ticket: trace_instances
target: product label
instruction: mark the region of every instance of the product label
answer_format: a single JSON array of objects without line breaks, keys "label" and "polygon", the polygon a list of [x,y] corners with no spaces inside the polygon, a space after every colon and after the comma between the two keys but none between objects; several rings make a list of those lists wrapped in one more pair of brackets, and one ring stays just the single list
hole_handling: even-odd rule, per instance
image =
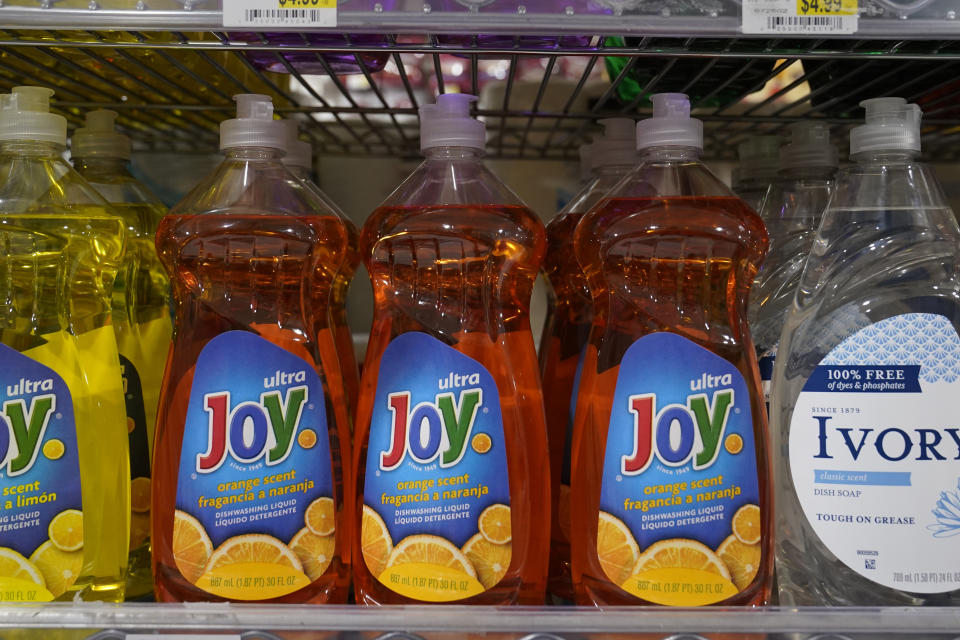
[{"label": "product label", "polygon": [[597,543],[599,560],[608,578],[627,592],[657,604],[693,606],[723,601],[751,585],[761,563],[761,519],[754,437],[750,398],[745,380],[732,364],[689,340],[671,333],[660,332],[641,337],[628,348],[620,365],[609,426],[603,469]]},{"label": "product label", "polygon": [[220,596],[242,600],[260,600],[288,594],[310,584],[328,569],[335,547],[335,513],[329,436],[322,384],[310,363],[250,332],[230,331],[213,338],[202,350],[197,361],[187,413],[180,462],[173,533],[173,554],[183,577],[201,589]]},{"label": "product label", "polygon": [[0,389],[3,393],[0,411],[0,566],[0,601],[47,601],[62,595],[80,575],[83,562],[83,521],[78,452],[72,398],[65,381],[51,369],[5,345],[0,345]]},{"label": "product label", "polygon": [[224,27],[337,27],[337,0],[222,0],[222,19]]},{"label": "product label", "polygon": [[960,559],[955,552],[960,525],[960,430],[954,408],[960,393],[960,338],[950,320],[938,314],[914,313],[890,317],[860,330],[836,346],[817,366],[798,397],[790,425],[789,458],[796,494],[808,521],[825,546],[850,569],[881,585],[909,592],[936,593],[960,589]]},{"label": "product label", "polygon": [[131,520],[129,549],[134,550],[145,544],[149,536],[149,516],[151,495],[150,478],[150,458],[148,434],[142,387],[140,378],[136,366],[121,354],[119,358],[123,380],[130,458],[131,486]]},{"label": "product label", "polygon": [[859,11],[858,0],[741,0],[742,18],[741,29],[744,34],[851,34],[857,32]]},{"label": "product label", "polygon": [[512,526],[508,474],[499,393],[492,375],[478,362],[425,333],[409,332],[394,339],[383,353],[371,422],[365,476],[362,528],[362,552],[367,567],[380,582],[397,593],[415,599],[434,602],[459,600],[481,593],[497,584],[508,571],[512,555]]}]

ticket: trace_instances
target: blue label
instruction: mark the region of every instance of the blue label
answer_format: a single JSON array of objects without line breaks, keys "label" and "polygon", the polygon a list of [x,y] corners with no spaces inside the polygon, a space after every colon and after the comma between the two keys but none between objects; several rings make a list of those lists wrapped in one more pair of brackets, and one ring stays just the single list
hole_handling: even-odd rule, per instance
[{"label": "blue label", "polygon": [[[620,365],[609,425],[602,479],[600,532],[597,549],[603,565],[605,532],[622,531],[628,548],[637,550],[637,562],[631,567],[629,560],[603,566],[610,579],[626,590],[650,601],[666,604],[704,604],[721,600],[750,585],[760,563],[759,492],[750,397],[744,378],[731,363],[681,336],[660,332],[641,337],[626,352]],[[683,557],[703,559],[702,565],[687,566]],[[740,566],[743,557],[757,559]],[[687,548],[689,555],[673,552]]]},{"label": "blue label", "polygon": [[49,600],[64,593],[76,578],[82,565],[83,551],[81,480],[72,398],[66,383],[56,372],[9,347],[0,344],[0,388],[3,392],[0,419],[0,506],[0,557],[6,566],[18,566],[17,572],[0,576],[0,600]]},{"label": "blue label", "polygon": [[[186,578],[206,590],[227,597],[250,600],[272,597],[290,592],[319,577],[330,563],[330,553],[316,553],[326,545],[333,550],[334,512],[330,446],[323,389],[317,373],[307,361],[248,331],[231,331],[213,338],[202,350],[197,361],[186,418],[178,479],[176,505],[181,526],[193,528],[195,537],[207,538],[213,551],[206,566],[178,565]],[[274,582],[261,581],[260,572],[269,573]],[[279,569],[247,566],[275,564]],[[230,565],[244,565],[240,572],[230,570]],[[175,526],[174,556],[178,551]]]},{"label": "blue label", "polygon": [[372,535],[371,526],[384,538],[384,547],[363,554],[368,569],[383,583],[399,593],[421,600],[442,601],[461,599],[490,588],[505,574],[511,555],[510,496],[502,418],[496,382],[482,364],[427,334],[413,332],[399,336],[388,345],[381,360],[369,436],[364,492],[364,540]]}]

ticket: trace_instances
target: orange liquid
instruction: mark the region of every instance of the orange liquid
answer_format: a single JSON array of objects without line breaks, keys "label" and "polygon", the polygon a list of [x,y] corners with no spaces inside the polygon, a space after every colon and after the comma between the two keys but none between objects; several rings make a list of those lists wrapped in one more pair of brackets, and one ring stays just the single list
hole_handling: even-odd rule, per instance
[{"label": "orange liquid", "polygon": [[360,260],[357,249],[358,230],[350,219],[342,218],[348,234],[348,247],[346,259],[335,277],[331,291],[330,312],[334,335],[348,406],[351,416],[355,416],[359,392],[359,370],[354,348],[352,333],[348,323],[346,306],[348,290]]},{"label": "orange liquid", "polygon": [[358,604],[403,604],[420,603],[388,589],[370,573],[360,552],[360,516],[363,504],[368,439],[381,357],[392,339],[411,330],[427,333],[481,363],[495,379],[500,398],[509,480],[512,536],[512,559],[504,578],[491,589],[454,604],[544,604],[549,540],[549,474],[544,412],[535,349],[529,325],[529,299],[546,244],[541,224],[527,208],[518,206],[447,206],[440,208],[394,207],[377,209],[363,228],[360,245],[374,287],[375,313],[362,376],[353,467],[357,484],[354,530],[354,588]]},{"label": "orange liquid", "polygon": [[183,434],[197,357],[212,338],[231,330],[250,331],[312,364],[322,382],[328,423],[334,489],[336,545],[333,560],[324,574],[304,588],[266,602],[305,603],[345,602],[349,578],[350,519],[345,516],[345,480],[341,457],[349,458],[349,428],[342,381],[327,307],[334,274],[344,255],[346,240],[343,224],[336,217],[204,214],[200,215],[167,215],[157,233],[157,249],[173,283],[176,308],[174,335],[161,390],[155,442],[152,505],[153,569],[157,601],[220,601],[224,600],[189,583],[178,570],[172,551],[172,531]]},{"label": "orange liquid", "polygon": [[680,335],[724,358],[741,372],[750,391],[761,516],[761,564],[752,584],[718,605],[760,605],[769,602],[773,570],[771,481],[766,418],[754,347],[746,325],[747,295],[768,244],[762,220],[739,199],[731,196],[607,199],[587,216],[574,237],[577,254],[585,268],[594,300],[594,317],[580,384],[574,432],[572,471],[572,571],[577,604],[597,606],[651,604],[622,590],[606,578],[597,554],[598,513],[607,434],[621,358],[639,337],[665,330]]},{"label": "orange liquid", "polygon": [[565,455],[569,450],[568,430],[571,426],[570,409],[580,353],[586,344],[591,325],[592,303],[586,278],[574,255],[573,234],[583,214],[566,214],[553,219],[547,226],[548,250],[544,263],[544,272],[550,281],[553,297],[543,335],[540,357],[546,411],[551,475],[551,536],[548,590],[551,594],[568,601],[574,600],[570,569],[570,507],[569,503],[570,477],[569,459]]}]

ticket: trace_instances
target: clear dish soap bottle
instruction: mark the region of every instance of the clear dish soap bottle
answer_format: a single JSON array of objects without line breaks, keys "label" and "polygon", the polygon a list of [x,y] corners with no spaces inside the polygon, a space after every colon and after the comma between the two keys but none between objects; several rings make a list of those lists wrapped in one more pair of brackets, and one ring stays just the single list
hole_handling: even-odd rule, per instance
[{"label": "clear dish soap bottle", "polygon": [[161,201],[130,173],[128,167],[131,151],[129,139],[115,130],[116,113],[108,110],[87,112],[85,126],[75,131],[72,140],[72,157],[75,168],[111,205],[113,211],[124,219],[126,234],[126,254],[114,288],[113,326],[117,336],[123,380],[130,454],[131,496],[130,557],[127,578],[126,598],[134,598],[153,593],[149,545],[151,460],[160,387],[172,332],[170,282],[157,254],[154,241],[156,230],[166,210]]},{"label": "clear dish soap bottle", "polygon": [[960,385],[960,230],[931,170],[919,161],[921,109],[897,97],[863,101],[867,121],[850,132],[851,167],[839,172],[784,328],[775,365],[770,413],[773,424],[777,491],[777,559],[780,602],[789,605],[960,605],[960,557],[957,553],[960,439],[954,414]]},{"label": "clear dish soap bottle", "polygon": [[374,316],[362,378],[356,433],[355,478],[356,483],[354,586],[358,604],[453,602],[495,605],[544,603],[550,535],[549,467],[543,402],[529,314],[532,289],[546,249],[544,224],[480,161],[485,142],[485,126],[468,115],[473,95],[443,94],[435,104],[421,106],[421,147],[427,159],[369,217],[361,232],[361,251],[374,288]]},{"label": "clear dish soap bottle", "polygon": [[837,148],[831,144],[828,125],[807,121],[790,125],[790,142],[780,149],[780,171],[776,180],[772,183],[759,213],[764,221],[770,238],[770,249],[751,290],[750,307],[750,326],[758,357],[765,402],[769,403],[772,372],[783,325],[798,286],[804,265],[809,254],[824,210],[832,193],[838,162]]},{"label": "clear dish soap bottle", "polygon": [[282,603],[342,603],[346,599],[350,555],[342,459],[349,459],[349,429],[329,312],[330,291],[347,249],[347,233],[341,219],[311,189],[291,176],[281,160],[287,142],[284,125],[273,118],[271,99],[260,94],[237,95],[237,118],[221,122],[221,145],[226,159],[163,219],[156,240],[159,254],[173,282],[176,312],[173,343],[162,386],[155,444],[152,523],[153,567],[158,601],[252,601]]},{"label": "clear dish soap bottle", "polygon": [[569,553],[571,517],[570,508],[570,448],[579,369],[592,322],[592,302],[586,279],[573,252],[573,233],[580,219],[626,175],[637,165],[635,122],[628,118],[613,118],[600,121],[604,128],[604,135],[591,143],[587,155],[593,179],[546,225],[548,248],[543,270],[550,283],[548,314],[543,334],[540,356],[550,453],[552,499],[551,550],[549,590],[553,596],[570,602],[573,598]]},{"label": "clear dish soap bottle", "polygon": [[768,135],[752,135],[738,145],[739,164],[732,172],[732,190],[756,212],[760,211],[769,186],[776,179],[780,161],[779,150],[781,142],[780,136]]},{"label": "clear dish soap bottle", "polygon": [[756,357],[747,324],[747,296],[767,246],[767,236],[760,218],[701,163],[702,124],[689,116],[689,101],[684,94],[653,95],[653,117],[637,124],[637,141],[642,163],[582,219],[575,232],[574,247],[593,297],[593,323],[585,353],[577,399],[571,469],[572,574],[577,604],[594,606],[653,604],[691,606],[714,604],[766,604],[770,593],[773,556],[768,441]]},{"label": "clear dish soap bottle", "polygon": [[0,96],[0,243],[0,289],[4,303],[0,318],[0,390],[4,390],[0,438],[4,518],[21,526],[0,532],[0,553],[5,569],[0,578],[0,593],[15,595],[10,600],[123,600],[127,567],[130,487],[127,429],[116,337],[111,323],[113,286],[124,252],[124,225],[100,195],[61,158],[66,146],[66,119],[49,112],[50,88],[16,87],[11,94]]},{"label": "clear dish soap bottle", "polygon": [[339,215],[348,233],[348,248],[347,257],[336,275],[331,292],[330,311],[334,336],[348,407],[352,417],[356,409],[359,392],[359,370],[354,349],[352,333],[348,324],[346,304],[350,285],[360,260],[358,249],[359,230],[349,217],[326,195],[314,181],[311,175],[312,165],[312,149],[310,144],[299,139],[297,121],[288,119],[282,121],[287,129],[287,152],[283,159],[284,164],[294,176],[315,191],[315,195],[326,203],[326,210]]}]

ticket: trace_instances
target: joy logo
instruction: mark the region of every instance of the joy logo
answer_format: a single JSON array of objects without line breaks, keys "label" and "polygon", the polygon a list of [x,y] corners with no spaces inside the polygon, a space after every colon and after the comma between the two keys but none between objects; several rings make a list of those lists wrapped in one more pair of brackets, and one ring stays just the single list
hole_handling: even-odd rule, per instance
[{"label": "joy logo", "polygon": [[196,457],[196,471],[200,473],[211,473],[223,464],[229,454],[240,463],[250,463],[264,457],[267,465],[275,465],[285,460],[291,450],[304,407],[309,395],[306,385],[287,389],[285,400],[281,402],[281,392],[273,391],[261,394],[260,402],[242,402],[231,408],[230,392],[221,392],[204,395],[204,405],[209,417],[207,451]]},{"label": "joy logo", "polygon": [[434,403],[423,402],[410,409],[411,395],[409,391],[393,393],[388,396],[388,405],[393,415],[393,423],[390,448],[380,453],[380,469],[386,471],[396,469],[403,461],[408,453],[417,463],[426,464],[440,458],[439,463],[442,468],[455,466],[463,457],[478,411],[482,405],[482,389],[460,391],[459,402],[455,402],[453,393],[437,394]]},{"label": "joy logo", "polygon": [[29,411],[25,399],[7,400],[3,406],[3,413],[0,417],[0,468],[5,467],[7,475],[11,477],[21,475],[31,469],[37,457],[43,437],[50,420],[56,409],[56,395],[50,394],[31,397]]},{"label": "joy logo", "polygon": [[711,466],[718,456],[728,418],[734,403],[734,390],[729,389],[714,392],[710,406],[706,393],[688,396],[686,405],[670,404],[657,411],[656,394],[633,395],[628,398],[628,409],[633,415],[633,431],[634,441],[632,454],[621,457],[621,474],[629,476],[637,475],[647,470],[655,455],[664,464],[671,467],[683,466],[692,460],[694,469],[699,470]]}]

